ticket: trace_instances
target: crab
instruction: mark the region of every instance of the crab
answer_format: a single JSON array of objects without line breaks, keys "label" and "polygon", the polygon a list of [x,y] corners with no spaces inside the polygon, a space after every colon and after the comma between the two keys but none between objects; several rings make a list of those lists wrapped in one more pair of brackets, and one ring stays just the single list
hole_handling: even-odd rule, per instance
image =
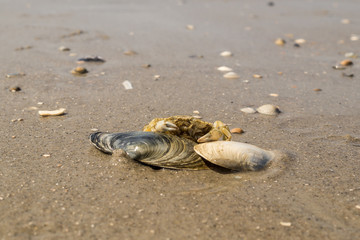
[{"label": "crab", "polygon": [[220,140],[231,141],[231,134],[229,129],[227,125],[220,121],[216,121],[212,124],[191,116],[173,116],[166,118],[157,118],[153,119],[150,123],[143,128],[143,131],[154,132],[158,132],[175,135],[189,139],[198,143],[210,142]]}]

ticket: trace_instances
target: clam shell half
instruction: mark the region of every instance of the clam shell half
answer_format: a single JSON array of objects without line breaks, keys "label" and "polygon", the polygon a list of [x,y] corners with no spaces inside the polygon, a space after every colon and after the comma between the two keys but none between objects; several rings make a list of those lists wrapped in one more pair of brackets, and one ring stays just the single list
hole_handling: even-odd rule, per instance
[{"label": "clam shell half", "polygon": [[121,149],[125,151],[130,158],[145,164],[153,166],[174,169],[187,169],[194,170],[207,169],[207,167],[199,155],[195,153],[194,148],[196,143],[187,139],[178,137],[177,136],[153,132],[136,132],[114,133],[104,133],[98,132],[90,135],[90,141],[94,146],[105,153],[112,154],[114,150]]},{"label": "clam shell half", "polygon": [[235,170],[245,170],[255,171],[263,169],[270,161],[274,159],[275,155],[273,152],[264,150],[256,146],[244,143],[231,141],[217,141],[213,142],[209,142],[201,144],[194,146],[194,151],[208,161],[214,164],[228,169]]}]

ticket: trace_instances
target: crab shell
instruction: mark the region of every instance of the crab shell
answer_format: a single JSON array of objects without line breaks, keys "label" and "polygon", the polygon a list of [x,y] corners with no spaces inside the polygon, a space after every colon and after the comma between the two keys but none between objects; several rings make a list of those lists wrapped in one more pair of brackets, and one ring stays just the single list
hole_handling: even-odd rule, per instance
[{"label": "crab shell", "polygon": [[199,144],[194,147],[195,152],[208,161],[214,164],[228,169],[240,171],[247,171],[245,170],[255,171],[263,169],[266,166],[275,158],[275,154],[271,151],[264,150],[256,146],[244,143],[231,141],[214,141],[216,142],[211,142]]},{"label": "crab shell", "polygon": [[[194,117],[190,116],[174,116],[166,118],[157,118],[153,119],[150,123],[143,128],[143,131],[162,132],[168,134],[170,134],[189,139],[195,142],[201,141],[201,137],[207,134],[214,129],[214,125],[212,123],[206,122]],[[166,123],[169,122],[176,125],[177,129],[173,129],[170,131],[163,131],[158,127],[160,123]],[[229,128],[219,121],[216,121],[224,125],[225,131],[229,132],[229,136],[223,136],[223,139],[219,140],[231,140],[231,134]]]}]

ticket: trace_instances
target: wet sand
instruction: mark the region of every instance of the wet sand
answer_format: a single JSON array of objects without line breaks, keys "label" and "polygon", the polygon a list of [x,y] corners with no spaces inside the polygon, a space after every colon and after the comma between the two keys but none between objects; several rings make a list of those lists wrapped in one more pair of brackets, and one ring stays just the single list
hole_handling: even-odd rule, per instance
[{"label": "wet sand", "polygon": [[[343,60],[346,52],[360,53],[360,41],[351,40],[352,33],[359,35],[359,3],[355,1],[282,1],[270,6],[266,2],[240,1],[108,1],[65,1],[53,2],[39,1],[3,1],[0,10],[0,64],[1,137],[0,152],[0,239],[355,239],[360,238],[360,189],[359,178],[360,128],[359,59],[352,59],[354,65],[344,70],[335,70],[331,67]],[[226,174],[210,170],[194,171],[157,170],[134,162],[120,162],[114,157],[101,153],[89,144],[88,137],[93,128],[111,132],[139,130],[153,118],[177,115],[192,115],[194,110],[198,110],[203,119],[210,122],[221,120],[233,127],[242,127],[246,133],[234,136],[234,140],[253,144],[266,149],[276,149],[288,154],[281,163],[261,172],[238,172]],[[100,64],[81,64],[90,71],[84,76],[74,76],[69,72],[77,66],[76,60],[87,55],[101,55],[107,62]],[[243,107],[256,107],[269,103],[278,105],[283,112],[276,117],[240,112]],[[233,68],[241,77],[233,80],[223,78],[216,68],[223,65]],[[68,109],[65,116],[41,118],[37,111],[62,108]],[[134,89],[126,91],[121,83],[129,79]],[[235,54],[227,58],[218,56],[225,49]],[[283,47],[273,44],[278,37],[287,41]],[[307,40],[299,47],[294,47],[294,38]],[[6,74],[24,72],[25,76],[7,78]],[[129,50],[137,51],[138,55],[128,56],[122,53]],[[21,91],[13,93],[8,88],[19,85]],[[70,52],[58,51],[59,46],[70,47]],[[355,74],[353,78],[343,77],[342,72]],[[252,74],[262,74],[262,79],[253,78]],[[350,19],[350,24],[343,24],[341,19]],[[279,97],[270,97],[269,93],[278,93]],[[151,68],[142,68],[143,64],[151,64]],[[186,29],[189,24],[195,26],[193,30]],[[28,49],[16,49],[22,47],[33,46]],[[156,81],[153,75],[161,75]]]}]

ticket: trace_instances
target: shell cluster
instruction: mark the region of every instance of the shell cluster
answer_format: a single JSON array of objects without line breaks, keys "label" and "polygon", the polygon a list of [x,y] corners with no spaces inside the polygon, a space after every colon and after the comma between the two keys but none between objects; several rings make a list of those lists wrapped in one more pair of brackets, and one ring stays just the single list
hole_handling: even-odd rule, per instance
[{"label": "shell cluster", "polygon": [[[108,154],[119,153],[121,157],[129,158],[147,165],[158,167],[173,169],[180,169],[199,170],[208,168],[208,162],[226,169],[238,171],[257,171],[266,167],[275,157],[274,153],[249,144],[239,142],[231,141],[231,132],[228,133],[228,127],[218,120],[212,126],[212,124],[186,116],[176,116],[168,118],[162,119],[159,118],[155,119],[145,126],[143,132],[105,133],[97,132],[90,135],[90,140],[93,145],[100,150]],[[199,141],[197,133],[205,134],[205,136],[212,132],[217,138],[208,139],[208,141]],[[230,134],[230,138],[225,138],[226,142],[222,140],[223,134]]]}]

